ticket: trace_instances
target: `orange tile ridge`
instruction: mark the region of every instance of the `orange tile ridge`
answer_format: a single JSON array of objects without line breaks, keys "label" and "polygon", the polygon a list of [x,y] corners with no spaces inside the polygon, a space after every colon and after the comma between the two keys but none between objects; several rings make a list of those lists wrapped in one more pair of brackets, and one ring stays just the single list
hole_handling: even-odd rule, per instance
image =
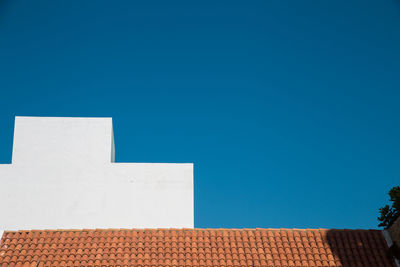
[{"label": "orange tile ridge", "polygon": [[28,230],[30,229],[10,230],[4,230],[3,229],[4,233],[33,232],[84,232],[103,231],[101,232],[110,231],[139,231],[143,232],[152,231],[210,231],[270,231],[383,231],[378,229],[351,229],[329,228],[97,228],[89,229],[83,228],[81,229],[36,229]]}]

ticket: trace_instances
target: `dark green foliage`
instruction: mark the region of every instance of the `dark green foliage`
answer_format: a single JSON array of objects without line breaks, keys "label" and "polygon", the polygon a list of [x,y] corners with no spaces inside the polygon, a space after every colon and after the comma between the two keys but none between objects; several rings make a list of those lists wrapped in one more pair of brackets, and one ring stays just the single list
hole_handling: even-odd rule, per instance
[{"label": "dark green foliage", "polygon": [[389,228],[395,221],[399,216],[400,218],[400,186],[396,186],[398,187],[394,187],[389,191],[390,201],[392,201],[393,202],[391,206],[387,205],[382,208],[379,209],[380,214],[381,216],[377,219],[382,222],[377,226],[381,227],[385,227],[385,229]]}]

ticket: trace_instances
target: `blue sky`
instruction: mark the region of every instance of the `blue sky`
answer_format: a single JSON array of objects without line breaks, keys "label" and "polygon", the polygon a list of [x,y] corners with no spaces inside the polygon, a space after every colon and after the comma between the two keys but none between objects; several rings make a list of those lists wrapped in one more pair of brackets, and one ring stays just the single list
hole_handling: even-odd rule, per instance
[{"label": "blue sky", "polygon": [[3,1],[0,8],[0,163],[9,163],[11,159],[14,115],[46,116],[113,116],[116,147],[116,162],[195,162],[195,227],[376,228],[378,208],[387,203],[387,191],[400,182],[400,1],[379,1],[95,1]]}]

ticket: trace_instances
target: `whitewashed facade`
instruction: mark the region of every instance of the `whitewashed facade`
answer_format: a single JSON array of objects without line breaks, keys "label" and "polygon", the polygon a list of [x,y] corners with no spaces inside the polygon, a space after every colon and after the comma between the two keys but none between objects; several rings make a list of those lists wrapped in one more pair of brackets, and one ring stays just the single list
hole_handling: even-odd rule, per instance
[{"label": "whitewashed facade", "polygon": [[132,228],[192,228],[194,224],[193,181],[193,163],[177,164],[155,163],[114,163],[114,138],[111,118],[66,118],[44,117],[16,117],[15,124],[12,164],[0,164],[0,229],[5,230],[30,229]]}]

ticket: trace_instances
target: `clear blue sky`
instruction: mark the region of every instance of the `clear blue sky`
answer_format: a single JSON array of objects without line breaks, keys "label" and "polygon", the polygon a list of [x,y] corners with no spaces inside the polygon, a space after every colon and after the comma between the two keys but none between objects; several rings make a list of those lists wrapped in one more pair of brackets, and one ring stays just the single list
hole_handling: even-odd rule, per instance
[{"label": "clear blue sky", "polygon": [[14,115],[49,116],[112,116],[114,120],[117,162],[195,162],[195,227],[376,228],[379,207],[387,202],[387,190],[400,183],[400,4],[398,0],[377,1],[112,1],[2,1],[0,6],[0,163],[11,162]]}]

